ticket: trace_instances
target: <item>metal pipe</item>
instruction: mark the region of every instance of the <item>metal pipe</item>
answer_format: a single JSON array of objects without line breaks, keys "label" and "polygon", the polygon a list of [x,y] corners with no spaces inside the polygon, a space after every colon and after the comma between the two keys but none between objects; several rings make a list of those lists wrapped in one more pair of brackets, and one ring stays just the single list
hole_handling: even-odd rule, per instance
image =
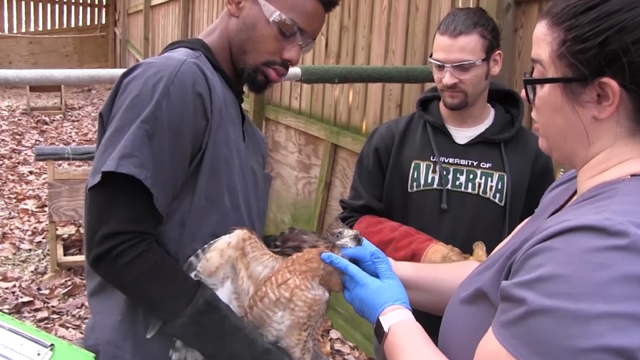
[{"label": "metal pipe", "polygon": [[53,85],[76,86],[86,86],[100,84],[114,84],[121,75],[127,69],[110,69],[0,69],[0,86],[20,86]]},{"label": "metal pipe", "polygon": [[[354,65],[347,66],[333,65],[304,65],[290,68],[288,73],[282,80],[309,84],[318,84],[325,83],[329,84],[350,83],[426,83],[433,82],[433,76],[430,68],[426,66],[388,66]],[[105,68],[101,69],[0,69],[0,86],[24,86],[49,85],[86,86],[100,84],[114,84],[126,69],[118,69]]]}]

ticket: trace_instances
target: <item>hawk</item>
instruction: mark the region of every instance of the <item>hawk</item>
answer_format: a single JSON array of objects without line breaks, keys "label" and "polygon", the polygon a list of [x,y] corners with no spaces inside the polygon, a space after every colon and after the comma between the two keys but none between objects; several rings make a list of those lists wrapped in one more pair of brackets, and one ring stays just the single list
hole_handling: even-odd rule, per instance
[{"label": "hawk", "polygon": [[[235,228],[225,235],[212,241],[189,258],[185,265],[185,271],[192,277],[203,282],[214,290],[219,297],[232,308],[237,315],[257,328],[267,342],[276,343],[285,349],[296,360],[311,360],[322,320],[326,312],[331,292],[342,292],[341,274],[338,270],[322,261],[319,254],[329,251],[341,255],[341,248],[358,246],[363,242],[359,233],[336,220],[329,226],[325,237],[308,230],[291,227],[277,236],[268,236],[262,239],[252,230],[245,228]],[[171,355],[171,360],[205,360],[200,353],[176,339]],[[147,337],[153,336],[160,324],[154,321],[149,330]]]}]

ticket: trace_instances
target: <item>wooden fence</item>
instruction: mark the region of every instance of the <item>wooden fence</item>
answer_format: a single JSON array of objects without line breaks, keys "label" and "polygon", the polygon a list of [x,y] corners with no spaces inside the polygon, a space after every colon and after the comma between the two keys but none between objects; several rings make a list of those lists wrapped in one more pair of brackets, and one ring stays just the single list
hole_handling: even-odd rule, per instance
[{"label": "wooden fence", "polygon": [[0,49],[0,68],[18,69],[35,68],[101,68],[114,66],[114,20],[112,0],[0,0]]},{"label": "wooden fence", "polygon": [[0,13],[3,17],[1,22],[4,26],[0,29],[1,33],[9,34],[34,32],[58,29],[64,29],[88,27],[102,27],[106,29],[107,25],[106,0],[0,0]]}]

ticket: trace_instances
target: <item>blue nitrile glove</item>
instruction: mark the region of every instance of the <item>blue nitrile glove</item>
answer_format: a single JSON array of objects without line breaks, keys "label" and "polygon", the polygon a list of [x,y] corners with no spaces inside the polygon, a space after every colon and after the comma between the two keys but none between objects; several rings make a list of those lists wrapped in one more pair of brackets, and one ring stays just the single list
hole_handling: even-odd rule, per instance
[{"label": "blue nitrile glove", "polygon": [[362,236],[362,244],[359,246],[348,248],[342,248],[341,251],[343,256],[351,261],[356,264],[359,268],[363,270],[368,274],[372,276],[377,277],[377,271],[374,265],[371,260],[370,253],[375,250],[380,250],[368,240]]},{"label": "blue nitrile glove", "polygon": [[343,272],[342,282],[344,287],[344,296],[347,302],[351,304],[357,314],[374,325],[382,312],[387,308],[394,305],[399,305],[411,309],[407,293],[398,277],[393,272],[389,260],[381,250],[372,245],[370,246],[358,246],[350,249],[350,256],[354,259],[360,259],[366,268],[369,261],[373,275],[368,274],[346,259],[332,253],[321,253],[322,260]]}]

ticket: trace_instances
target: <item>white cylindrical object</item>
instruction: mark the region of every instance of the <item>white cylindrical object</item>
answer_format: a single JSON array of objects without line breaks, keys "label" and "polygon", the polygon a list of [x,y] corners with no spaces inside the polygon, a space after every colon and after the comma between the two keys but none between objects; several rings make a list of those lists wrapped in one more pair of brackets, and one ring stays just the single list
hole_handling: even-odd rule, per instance
[{"label": "white cylindrical object", "polygon": [[302,75],[301,70],[299,67],[291,67],[288,72],[286,76],[281,80],[284,81],[298,81],[300,80]]},{"label": "white cylindrical object", "polygon": [[126,69],[114,69],[109,68],[105,69],[0,69],[0,86],[18,86],[57,85],[74,86],[79,85],[84,86],[102,84],[114,84]]},{"label": "white cylindrical object", "polygon": [[[0,69],[0,86],[32,86],[53,85],[76,86],[85,86],[101,84],[114,84],[126,69],[120,69],[104,68],[102,69]],[[282,81],[300,81],[302,73],[300,67],[292,67]]]}]

